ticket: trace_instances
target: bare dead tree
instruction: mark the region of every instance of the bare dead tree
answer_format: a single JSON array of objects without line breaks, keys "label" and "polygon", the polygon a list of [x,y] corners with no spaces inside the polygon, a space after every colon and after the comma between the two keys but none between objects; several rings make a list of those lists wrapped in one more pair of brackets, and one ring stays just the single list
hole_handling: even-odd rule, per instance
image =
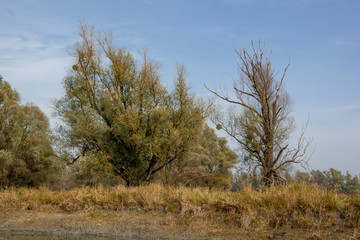
[{"label": "bare dead tree", "polygon": [[277,79],[271,64],[270,56],[272,52],[266,50],[265,45],[260,42],[256,47],[252,41],[252,52],[248,53],[245,49],[235,50],[238,60],[239,79],[234,82],[233,89],[236,97],[230,97],[227,91],[222,91],[212,90],[205,86],[213,94],[223,100],[241,108],[241,113],[233,109],[226,114],[213,114],[213,121],[222,129],[241,145],[242,149],[248,154],[247,159],[253,161],[254,171],[260,169],[264,182],[265,186],[269,186],[280,183],[283,181],[279,173],[291,164],[307,163],[307,152],[310,142],[305,139],[304,133],[306,128],[304,128],[297,142],[297,146],[290,148],[289,144],[290,136],[294,129],[294,120],[291,115],[291,100],[288,94],[284,89],[283,82],[290,63],[285,68],[281,77]]}]

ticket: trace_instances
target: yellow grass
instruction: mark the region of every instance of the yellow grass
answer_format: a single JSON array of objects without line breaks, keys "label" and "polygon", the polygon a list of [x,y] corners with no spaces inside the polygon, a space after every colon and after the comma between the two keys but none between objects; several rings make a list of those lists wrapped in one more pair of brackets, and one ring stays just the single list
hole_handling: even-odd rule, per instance
[{"label": "yellow grass", "polygon": [[67,212],[105,210],[118,211],[126,210],[141,211],[157,211],[182,217],[194,216],[198,217],[220,219],[222,224],[230,224],[237,227],[270,227],[275,228],[283,226],[309,228],[339,225],[351,228],[360,228],[360,195],[347,195],[305,184],[296,184],[298,185],[280,186],[261,191],[257,191],[247,188],[237,193],[212,190],[201,188],[193,188],[152,185],[137,187],[128,187],[120,186],[112,188],[99,187],[95,188],[85,187],[71,190],[53,191],[46,188],[35,189],[19,188],[11,188],[0,191],[0,209],[5,210],[67,211]]}]

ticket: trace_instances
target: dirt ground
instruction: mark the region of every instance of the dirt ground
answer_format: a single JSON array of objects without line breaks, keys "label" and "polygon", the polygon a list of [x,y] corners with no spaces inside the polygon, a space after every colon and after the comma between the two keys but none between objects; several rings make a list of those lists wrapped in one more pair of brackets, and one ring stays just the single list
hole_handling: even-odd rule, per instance
[{"label": "dirt ground", "polygon": [[100,210],[72,213],[23,210],[25,211],[0,211],[0,238],[6,236],[45,236],[57,238],[72,238],[95,237],[99,239],[146,239],[150,240],[161,239],[187,239],[196,240],[205,239],[209,240],[222,239],[360,239],[360,234],[354,229],[344,229],[335,227],[331,229],[248,229],[244,229],[211,219],[206,219],[198,217],[178,217],[174,215],[157,212],[116,211],[104,211]]}]

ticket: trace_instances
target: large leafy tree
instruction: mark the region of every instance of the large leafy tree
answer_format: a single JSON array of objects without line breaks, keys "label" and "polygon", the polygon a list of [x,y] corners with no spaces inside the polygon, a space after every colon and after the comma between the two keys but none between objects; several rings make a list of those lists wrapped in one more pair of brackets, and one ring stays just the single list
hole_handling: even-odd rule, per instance
[{"label": "large leafy tree", "polygon": [[0,76],[0,186],[38,186],[46,183],[54,178],[58,168],[53,156],[53,152],[49,135],[49,125],[47,117],[41,111],[38,107],[32,104],[20,105],[20,97],[17,91],[11,88],[10,84]]},{"label": "large leafy tree", "polygon": [[270,186],[278,183],[282,181],[280,171],[292,164],[305,162],[306,158],[306,150],[309,143],[305,141],[304,133],[301,134],[296,147],[291,148],[289,144],[291,133],[294,126],[291,114],[291,103],[290,98],[283,85],[288,65],[281,76],[277,78],[272,66],[269,52],[259,43],[258,49],[252,43],[252,51],[248,53],[245,49],[235,50],[239,60],[238,66],[240,77],[233,85],[234,94],[234,98],[225,92],[221,92],[209,90],[214,94],[221,99],[242,109],[241,113],[234,108],[227,114],[215,114],[214,119],[215,123],[229,134],[234,140],[240,144],[242,148],[246,153],[246,159],[255,169],[260,169],[266,186]]},{"label": "large leafy tree", "polygon": [[188,149],[201,128],[203,121],[202,109],[194,104],[194,98],[190,93],[185,81],[186,73],[184,66],[178,66],[178,71],[173,91],[168,91],[161,83],[157,64],[148,58],[146,50],[142,56],[142,60],[139,65],[130,52],[114,46],[111,36],[107,34],[95,34],[94,29],[82,24],[80,32],[81,41],[76,44],[72,53],[74,64],[62,83],[65,89],[65,96],[55,102],[56,113],[65,124],[58,129],[64,144],[64,151],[59,155],[73,163],[82,156],[100,154],[102,159],[111,164],[113,172],[126,181],[127,185],[137,185],[150,181],[153,175],[167,165],[181,158]]}]

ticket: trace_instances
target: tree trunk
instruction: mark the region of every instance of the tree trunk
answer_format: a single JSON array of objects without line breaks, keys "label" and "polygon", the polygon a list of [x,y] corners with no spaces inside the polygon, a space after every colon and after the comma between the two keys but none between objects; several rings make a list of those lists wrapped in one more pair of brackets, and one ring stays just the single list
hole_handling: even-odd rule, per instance
[{"label": "tree trunk", "polygon": [[264,175],[263,180],[264,184],[266,187],[270,187],[276,184],[275,182],[275,178],[276,172],[271,169],[264,173]]}]

